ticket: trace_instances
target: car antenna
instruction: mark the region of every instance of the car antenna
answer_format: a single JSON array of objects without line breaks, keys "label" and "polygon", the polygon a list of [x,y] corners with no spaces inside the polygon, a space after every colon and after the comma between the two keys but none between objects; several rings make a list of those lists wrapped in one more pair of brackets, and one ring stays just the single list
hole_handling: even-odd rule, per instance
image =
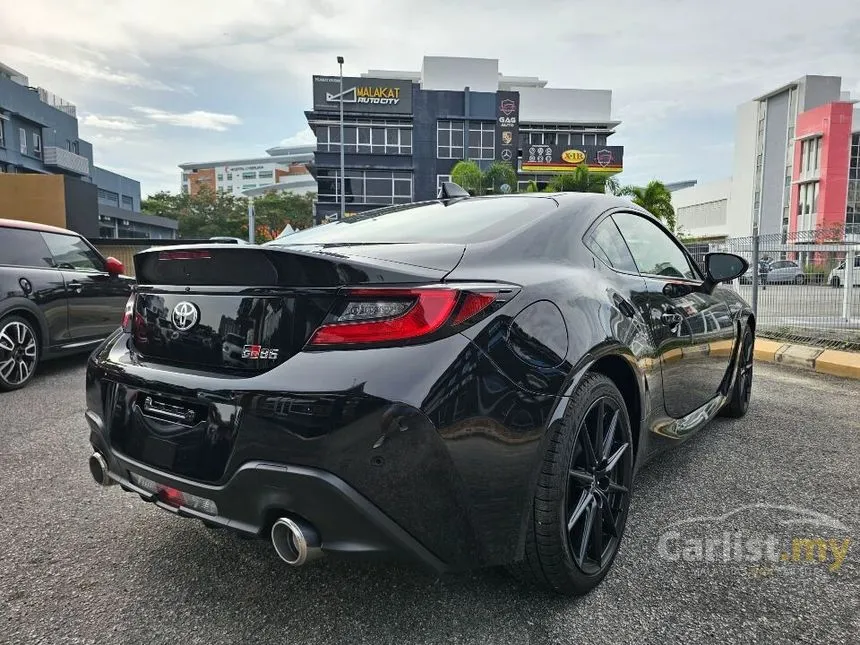
[{"label": "car antenna", "polygon": [[471,196],[469,194],[464,188],[453,182],[443,182],[439,192],[438,199],[445,201],[453,199],[467,198]]}]

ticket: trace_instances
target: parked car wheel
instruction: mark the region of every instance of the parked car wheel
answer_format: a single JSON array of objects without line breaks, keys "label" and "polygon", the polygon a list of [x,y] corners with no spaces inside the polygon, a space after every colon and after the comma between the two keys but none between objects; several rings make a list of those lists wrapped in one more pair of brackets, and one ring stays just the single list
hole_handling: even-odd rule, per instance
[{"label": "parked car wheel", "polygon": [[615,557],[623,534],[629,506],[633,459],[633,448],[630,424],[624,399],[612,381],[601,374],[591,374],[584,379],[569,403],[562,422],[549,439],[534,497],[532,513],[527,531],[524,560],[512,566],[511,571],[520,579],[565,595],[582,595],[594,588],[607,573]]},{"label": "parked car wheel", "polygon": [[720,412],[721,417],[739,418],[745,415],[749,407],[752,386],[754,353],[754,338],[752,330],[748,327],[744,333],[739,358],[739,363],[734,385],[729,399]]},{"label": "parked car wheel", "polygon": [[12,315],[0,320],[0,391],[8,391],[22,388],[28,383],[35,373],[39,358],[39,341],[37,333],[29,321],[21,317]]},{"label": "parked car wheel", "polygon": [[795,284],[800,285],[804,284],[806,282],[806,278],[804,274],[799,274],[797,275],[796,275],[794,280]]},{"label": "parked car wheel", "polygon": [[834,276],[831,280],[831,286],[834,288],[840,288],[841,285],[840,280],[838,276]]}]

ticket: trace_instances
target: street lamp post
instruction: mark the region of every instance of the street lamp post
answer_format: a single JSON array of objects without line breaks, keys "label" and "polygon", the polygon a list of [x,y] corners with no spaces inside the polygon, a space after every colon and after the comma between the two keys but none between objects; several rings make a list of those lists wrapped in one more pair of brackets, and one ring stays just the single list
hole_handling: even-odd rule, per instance
[{"label": "street lamp post", "polygon": [[343,68],[344,60],[343,56],[338,56],[337,61],[339,65],[340,89],[340,188],[340,215],[339,219],[343,220],[345,216],[345,151],[344,128],[344,123]]}]

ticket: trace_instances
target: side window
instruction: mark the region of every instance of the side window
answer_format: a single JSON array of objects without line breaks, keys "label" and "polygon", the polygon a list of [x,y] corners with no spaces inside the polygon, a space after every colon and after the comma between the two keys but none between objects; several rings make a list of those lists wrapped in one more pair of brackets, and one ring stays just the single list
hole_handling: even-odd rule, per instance
[{"label": "side window", "polygon": [[85,271],[103,271],[103,262],[96,252],[91,249],[86,243],[77,236],[52,233],[41,233],[53,257],[55,265],[61,269],[69,269]]},{"label": "side window", "polygon": [[701,279],[676,241],[655,224],[642,216],[631,213],[618,213],[612,216],[625,240],[641,273],[671,278]]},{"label": "side window", "polygon": [[0,227],[0,265],[27,267],[53,267],[53,260],[51,254],[38,231],[14,228],[8,228]]},{"label": "side window", "polygon": [[612,268],[622,271],[636,273],[637,267],[623,238],[612,218],[608,216],[593,230],[585,240],[586,246]]}]

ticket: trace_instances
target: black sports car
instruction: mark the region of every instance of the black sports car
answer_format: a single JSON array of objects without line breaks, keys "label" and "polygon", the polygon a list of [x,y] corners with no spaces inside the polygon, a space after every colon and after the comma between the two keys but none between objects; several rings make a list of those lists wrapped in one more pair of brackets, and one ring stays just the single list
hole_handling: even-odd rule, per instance
[{"label": "black sports car", "polygon": [[657,451],[685,440],[719,412],[740,417],[749,407],[754,321],[748,305],[722,283],[744,273],[747,261],[730,254],[709,254],[704,273],[662,224],[626,200],[600,195],[565,193],[448,199],[394,207],[295,233],[270,246],[193,246],[152,249],[135,256],[138,285],[128,303],[122,327],[91,356],[87,372],[87,420],[92,430],[90,468],[99,484],[116,483],[167,510],[248,535],[268,537],[283,560],[296,566],[321,555],[408,557],[438,571],[506,563],[521,576],[561,593],[582,594],[596,585],[610,568],[624,531],[634,473]]}]

